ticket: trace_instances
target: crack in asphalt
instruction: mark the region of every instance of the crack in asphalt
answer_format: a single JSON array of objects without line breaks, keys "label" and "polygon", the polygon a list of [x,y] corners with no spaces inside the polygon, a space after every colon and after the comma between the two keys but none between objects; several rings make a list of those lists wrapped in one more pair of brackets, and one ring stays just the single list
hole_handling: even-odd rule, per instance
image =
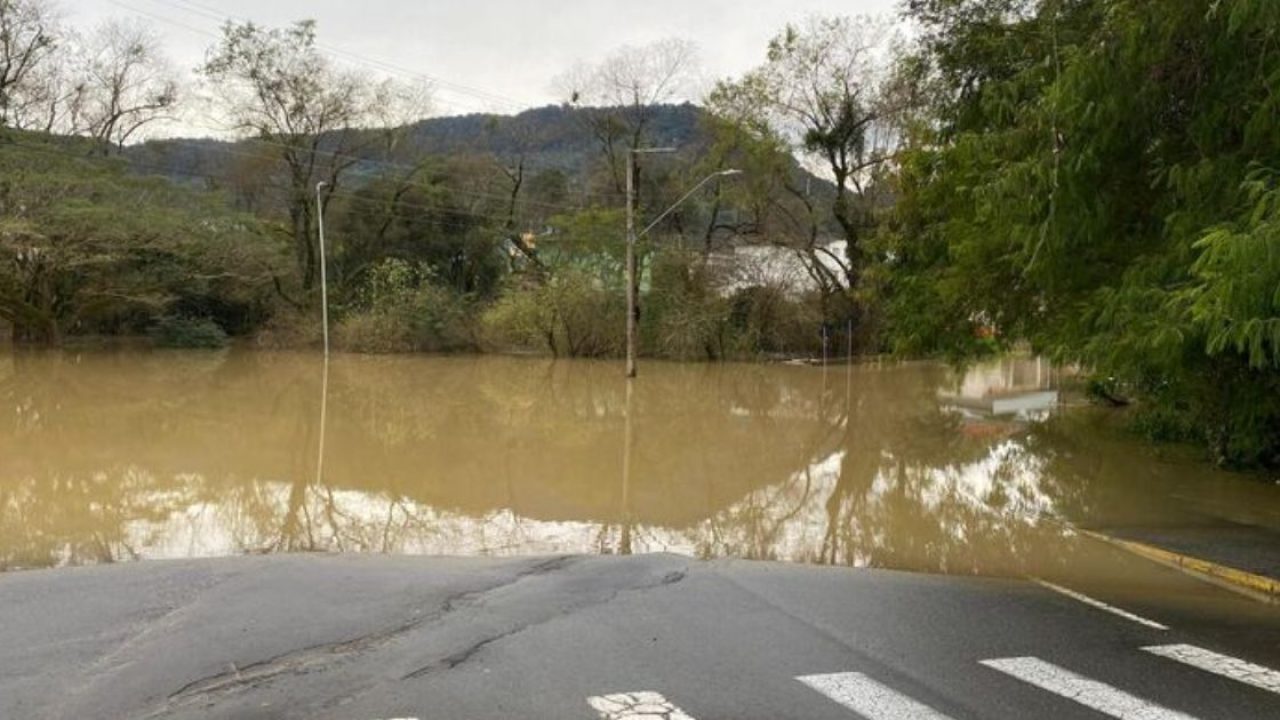
[{"label": "crack in asphalt", "polygon": [[85,679],[76,686],[68,688],[68,692],[59,701],[60,712],[65,714],[67,706],[72,706],[114,672],[130,665],[131,661],[118,661],[122,656],[151,637],[178,626],[186,615],[192,612],[204,598],[204,594],[211,589],[242,576],[244,570],[195,580],[184,579],[184,585],[180,591],[168,590],[161,594],[176,596],[172,604],[166,607],[151,608],[142,612],[150,614],[139,622],[126,628],[119,643],[103,655],[93,660],[88,666]]},{"label": "crack in asphalt", "polygon": [[283,674],[303,671],[314,666],[330,664],[374,649],[398,637],[430,623],[438,622],[450,614],[477,602],[486,595],[530,578],[562,570],[575,562],[574,556],[559,556],[535,564],[494,585],[449,596],[437,611],[388,629],[336,642],[324,643],[289,651],[265,660],[242,666],[231,665],[230,670],[199,678],[188,683],[169,695],[164,706],[146,717],[154,717],[213,694],[219,694],[257,685]]},{"label": "crack in asphalt", "polygon": [[616,589],[606,597],[594,602],[587,602],[571,606],[542,619],[517,625],[504,631],[478,639],[476,642],[441,659],[420,667],[401,677],[401,681],[417,679],[438,672],[451,670],[469,661],[486,647],[532,628],[547,624],[571,614],[587,609],[611,603],[624,593],[638,593],[678,583],[687,577],[688,567],[684,569],[668,572],[656,582],[634,587]]},{"label": "crack in asphalt", "polygon": [[[582,558],[575,556],[558,556],[531,566],[500,582],[487,587],[460,593],[446,598],[437,611],[389,629],[334,643],[325,643],[290,651],[247,666],[231,665],[229,670],[194,680],[170,694],[162,706],[143,717],[154,718],[221,696],[258,688],[284,675],[298,675],[319,671],[362,654],[376,650],[415,630],[452,619],[457,613],[482,606],[488,596],[526,580],[563,570]],[[400,681],[411,680],[454,669],[469,662],[487,647],[532,628],[546,624],[580,611],[612,602],[622,595],[643,592],[679,583],[687,577],[689,565],[670,571],[654,581],[636,586],[615,588],[605,596],[561,608],[546,616],[531,618],[477,639],[400,677]],[[389,681],[371,683],[363,688],[320,704],[325,707],[348,703]]]}]

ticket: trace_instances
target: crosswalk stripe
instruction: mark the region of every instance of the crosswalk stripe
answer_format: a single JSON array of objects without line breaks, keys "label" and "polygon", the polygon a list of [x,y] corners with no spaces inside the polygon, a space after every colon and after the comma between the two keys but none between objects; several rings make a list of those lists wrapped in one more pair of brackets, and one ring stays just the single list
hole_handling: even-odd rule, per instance
[{"label": "crosswalk stripe", "polygon": [[660,694],[655,692],[630,692],[591,697],[587,699],[588,704],[599,713],[603,720],[647,720],[654,718],[661,720],[695,720]]},{"label": "crosswalk stripe", "polygon": [[795,678],[835,702],[870,720],[951,720],[948,717],[860,673],[843,673],[804,676]]},{"label": "crosswalk stripe", "polygon": [[1013,658],[982,660],[981,664],[1112,717],[1122,720],[1196,720],[1193,716],[1169,709],[1124,692],[1105,683],[1088,678],[1034,657],[1017,657]]},{"label": "crosswalk stripe", "polygon": [[1123,618],[1159,630],[1168,630],[1167,626],[1124,610],[1065,587],[1060,586],[1038,578],[1033,578],[1036,583],[1052,591]]},{"label": "crosswalk stripe", "polygon": [[1275,693],[1280,694],[1280,672],[1240,659],[1210,651],[1196,646],[1184,644],[1144,647],[1144,651],[1180,662],[1196,668]]}]

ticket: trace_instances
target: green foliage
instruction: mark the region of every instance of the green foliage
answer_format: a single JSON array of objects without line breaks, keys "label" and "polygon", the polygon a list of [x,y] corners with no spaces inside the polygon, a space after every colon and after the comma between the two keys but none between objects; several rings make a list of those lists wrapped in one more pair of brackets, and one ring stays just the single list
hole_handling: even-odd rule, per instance
[{"label": "green foliage", "polygon": [[166,348],[219,349],[228,345],[228,336],[221,326],[209,318],[196,318],[178,315],[169,315],[160,319],[152,329],[150,333],[156,346]]},{"label": "green foliage", "polygon": [[735,353],[740,356],[772,355],[783,356],[816,356],[822,352],[819,330],[822,323],[822,299],[815,294],[798,299],[790,297],[786,288],[778,285],[754,285],[737,290],[730,298],[729,326]]},{"label": "green foliage", "polygon": [[569,268],[595,278],[603,285],[621,285],[625,264],[625,210],[612,208],[592,208],[575,213],[559,215],[551,218],[555,233],[539,242],[539,255],[550,268]]},{"label": "green foliage", "polygon": [[710,269],[699,254],[676,250],[670,250],[654,255],[652,281],[642,316],[642,330],[647,346],[660,355],[676,359],[722,359],[729,353],[728,341],[730,302],[720,293]]},{"label": "green foliage", "polygon": [[1237,218],[1209,231],[1194,245],[1200,254],[1190,269],[1195,282],[1176,297],[1176,302],[1185,307],[1192,323],[1205,329],[1208,352],[1214,355],[1231,352],[1247,357],[1250,367],[1261,370],[1280,368],[1280,173],[1267,167],[1252,171],[1242,190],[1248,202]]},{"label": "green foliage", "polygon": [[166,315],[176,313],[214,318],[221,326],[246,330],[263,312],[271,293],[273,277],[283,263],[282,250],[255,219],[228,210],[218,195],[183,189],[163,180],[127,176],[120,164],[83,157],[84,145],[22,133],[11,133],[0,140],[0,316],[12,323],[18,339],[55,344],[65,332],[90,333],[142,332]]},{"label": "green foliage", "polygon": [[463,182],[458,169],[441,166],[402,181],[389,178],[377,179],[360,188],[349,202],[335,205],[332,267],[335,285],[342,291],[354,291],[361,287],[370,268],[389,257],[423,264],[431,269],[436,282],[461,294],[489,297],[495,292],[503,271],[504,260],[495,235],[483,219],[467,211],[462,198],[456,197],[451,188]]},{"label": "green foliage", "polygon": [[1276,49],[1277,4],[1268,0],[1230,0],[1153,3],[1136,0],[911,0],[909,8],[923,24],[920,81],[939,88],[930,118],[916,126],[895,178],[899,204],[883,237],[882,281],[892,347],[915,352],[968,353],[976,327],[991,327],[1005,340],[1025,339],[1063,359],[1082,361],[1138,400],[1142,427],[1159,437],[1197,437],[1225,464],[1280,464],[1280,247],[1275,169],[1280,166],[1280,53]]},{"label": "green foliage", "polygon": [[571,266],[562,270],[542,284],[510,287],[484,315],[482,321],[485,334],[490,344],[497,347],[547,351],[556,356],[581,357],[617,356],[624,344],[625,299],[621,288],[604,286],[589,271]]},{"label": "green foliage", "polygon": [[358,352],[383,353],[422,351],[446,352],[472,348],[474,343],[470,330],[470,311],[466,298],[439,284],[433,271],[424,264],[414,265],[402,260],[391,259],[380,262],[367,272],[365,281],[359,290],[357,304],[336,326],[334,339],[337,347]]}]

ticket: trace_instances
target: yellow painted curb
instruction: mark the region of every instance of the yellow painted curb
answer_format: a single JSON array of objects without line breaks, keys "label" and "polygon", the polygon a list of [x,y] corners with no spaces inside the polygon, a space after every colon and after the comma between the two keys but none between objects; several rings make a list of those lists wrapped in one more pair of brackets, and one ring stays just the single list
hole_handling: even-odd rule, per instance
[{"label": "yellow painted curb", "polygon": [[1280,580],[1271,578],[1138,542],[1114,537],[1098,532],[1076,528],[1078,532],[1086,536],[1112,545],[1144,558],[1200,577],[1267,602],[1280,602]]}]

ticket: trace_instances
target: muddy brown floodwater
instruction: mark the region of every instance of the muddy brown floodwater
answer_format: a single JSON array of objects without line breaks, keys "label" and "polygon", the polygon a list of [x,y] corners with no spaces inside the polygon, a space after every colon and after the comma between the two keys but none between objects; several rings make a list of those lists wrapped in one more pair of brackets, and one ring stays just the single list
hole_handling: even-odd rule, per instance
[{"label": "muddy brown floodwater", "polygon": [[1142,444],[1119,430],[1112,412],[1059,405],[1057,372],[1033,359],[1007,359],[958,372],[932,364],[816,368],[771,365],[646,363],[630,394],[619,364],[492,357],[334,357],[325,383],[322,360],[316,355],[241,351],[210,353],[122,352],[0,354],[0,569],[289,551],[369,552],[468,555],[673,551],[706,558],[726,556],[992,575],[1052,571],[1044,566],[1069,562],[1077,540],[1069,524],[1180,523],[1208,512],[1248,522],[1278,503],[1275,487]]}]

